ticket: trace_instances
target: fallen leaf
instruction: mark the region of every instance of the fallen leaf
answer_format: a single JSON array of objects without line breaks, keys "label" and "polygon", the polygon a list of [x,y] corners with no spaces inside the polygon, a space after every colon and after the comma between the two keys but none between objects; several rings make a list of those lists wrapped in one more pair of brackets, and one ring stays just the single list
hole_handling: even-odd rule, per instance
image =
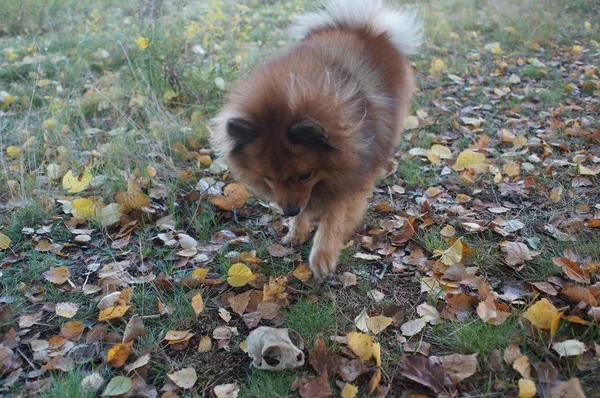
[{"label": "fallen leaf", "polygon": [[84,327],[83,323],[80,321],[71,321],[73,322],[68,322],[62,326],[59,335],[66,338],[67,340],[74,341],[78,341],[81,337],[83,333]]},{"label": "fallen leaf", "polygon": [[79,219],[85,220],[94,216],[96,212],[96,207],[94,202],[88,199],[84,198],[78,198],[72,201],[71,214],[75,217]]},{"label": "fallen leaf", "polygon": [[438,311],[435,307],[431,305],[426,303],[421,303],[417,308],[417,313],[422,317],[428,322],[433,325],[437,324],[440,317],[440,313]]},{"label": "fallen leaf", "polygon": [[225,321],[227,323],[229,323],[231,319],[231,313],[225,309],[224,308],[220,308],[218,311],[219,317]]},{"label": "fallen leaf", "polygon": [[419,318],[406,322],[401,326],[402,335],[409,337],[413,336],[421,332],[427,323],[427,320],[424,318]]},{"label": "fallen leaf", "polygon": [[247,292],[231,297],[228,300],[232,310],[239,315],[243,315],[250,301],[250,292],[252,291],[247,291]]},{"label": "fallen leaf", "polygon": [[280,244],[271,244],[267,249],[269,253],[272,257],[282,258],[287,256],[290,254],[290,250]]},{"label": "fallen leaf", "polygon": [[515,369],[523,378],[527,379],[531,379],[531,368],[530,364],[529,359],[526,355],[523,355],[515,360],[513,363],[513,369]]},{"label": "fallen leaf", "polygon": [[93,178],[92,174],[88,168],[85,168],[83,174],[81,174],[76,177],[73,174],[72,170],[69,170],[65,175],[62,180],[63,189],[68,190],[69,193],[74,194],[78,193],[86,189],[90,184]]},{"label": "fallen leaf", "polygon": [[541,253],[532,251],[524,243],[518,242],[502,242],[500,245],[501,249],[505,256],[504,257],[506,264],[518,270],[518,269],[522,268],[522,264],[533,259],[533,258]]},{"label": "fallen leaf", "polygon": [[204,309],[204,302],[202,297],[200,293],[198,293],[192,298],[191,303],[191,304],[195,313],[197,318],[203,311]]},{"label": "fallen leaf", "polygon": [[519,398],[533,398],[536,394],[536,385],[534,381],[521,378],[518,383],[519,393]]},{"label": "fallen leaf", "polygon": [[209,271],[209,268],[198,268],[194,270],[192,274],[192,278],[201,280],[205,280]]},{"label": "fallen leaf", "polygon": [[482,173],[488,170],[488,166],[485,162],[485,155],[481,153],[477,153],[470,150],[465,150],[459,154],[455,164],[451,167],[456,171],[461,171],[469,168],[474,170],[478,173]]},{"label": "fallen leaf", "polygon": [[575,301],[580,302],[584,302],[593,307],[598,306],[598,301],[594,295],[586,288],[580,285],[573,284],[569,283],[565,283],[561,292],[563,294]]},{"label": "fallen leaf", "polygon": [[149,363],[150,359],[150,355],[151,354],[147,353],[138,358],[138,359],[129,365],[125,366],[124,370],[128,373],[132,372],[132,371],[140,368],[145,366]]},{"label": "fallen leaf", "polygon": [[333,391],[329,383],[328,378],[327,372],[325,371],[318,377],[314,380],[300,387],[299,391],[300,397],[305,398],[325,398],[333,396]]},{"label": "fallen leaf", "polygon": [[578,356],[584,353],[587,349],[585,344],[575,339],[572,339],[561,342],[555,343],[551,346],[561,357],[574,356]]},{"label": "fallen leaf", "polygon": [[399,373],[403,376],[415,382],[428,387],[432,389],[436,392],[440,392],[444,388],[445,372],[441,364],[431,361],[428,357],[418,354],[417,355],[407,356],[402,358],[401,367]]},{"label": "fallen leaf", "polygon": [[368,361],[372,357],[373,353],[373,348],[374,336],[367,335],[362,333],[355,332],[351,332],[347,334],[348,343],[348,347],[360,358],[364,361]]},{"label": "fallen leaf", "polygon": [[296,268],[292,273],[292,275],[298,279],[303,282],[306,282],[310,280],[312,276],[312,272],[309,267],[305,264],[299,264]]},{"label": "fallen leaf", "polygon": [[211,203],[221,208],[221,209],[229,211],[243,207],[246,201],[250,196],[246,189],[241,185],[237,183],[231,183],[224,188],[224,196],[215,196],[211,198]]},{"label": "fallen leaf", "polygon": [[146,333],[145,328],[143,324],[143,320],[141,316],[136,314],[129,321],[126,326],[123,336],[122,342],[125,343],[132,341],[134,341],[137,337],[141,336]]},{"label": "fallen leaf", "polygon": [[122,395],[126,393],[130,390],[132,386],[132,382],[131,378],[123,376],[114,376],[110,381],[101,396],[115,396]]},{"label": "fallen leaf", "polygon": [[589,271],[586,276],[586,272],[576,263],[567,258],[552,258],[552,262],[563,270],[564,273],[571,279],[577,282],[589,284],[590,282]]},{"label": "fallen leaf", "polygon": [[82,379],[80,386],[81,385],[82,389],[86,390],[90,390],[94,391],[99,389],[104,383],[104,378],[97,372],[95,372],[91,374]]},{"label": "fallen leaf", "polygon": [[460,263],[463,253],[463,245],[461,240],[456,240],[452,246],[447,249],[443,251],[439,250],[434,250],[434,254],[440,256],[440,261],[449,266],[455,264]]},{"label": "fallen leaf", "polygon": [[227,280],[229,284],[233,287],[240,287],[246,285],[250,281],[255,279],[255,275],[253,275],[252,271],[246,265],[242,263],[236,263],[231,266],[228,271],[228,276]]},{"label": "fallen leaf", "polygon": [[457,384],[470,377],[477,371],[477,353],[469,355],[455,354],[439,357],[437,358],[440,362],[445,371],[446,376],[449,378],[452,384]]},{"label": "fallen leaf", "polygon": [[239,386],[235,383],[231,383],[225,384],[218,385],[214,387],[213,392],[217,398],[237,398],[240,390]]},{"label": "fallen leaf", "polygon": [[552,320],[557,313],[558,315],[558,310],[547,299],[543,298],[528,308],[526,312],[522,316],[527,319],[535,326],[540,329],[551,329]]},{"label": "fallen leaf", "polygon": [[343,274],[338,276],[337,279],[342,283],[344,287],[348,287],[353,286],[357,284],[357,280],[356,275],[350,272],[344,272]]},{"label": "fallen leaf", "polygon": [[191,367],[189,367],[176,372],[167,374],[168,378],[179,387],[185,389],[189,389],[193,387],[197,380],[197,375],[195,369]]},{"label": "fallen leaf", "polygon": [[64,302],[62,303],[56,303],[55,307],[55,311],[58,316],[61,316],[67,318],[72,318],[77,312],[81,304],[77,303],[69,302]]},{"label": "fallen leaf", "polygon": [[128,310],[132,306],[128,305],[117,305],[101,310],[98,316],[98,321],[102,321],[115,319],[123,316]]},{"label": "fallen leaf", "polygon": [[11,243],[11,239],[7,235],[0,233],[0,250],[3,250],[8,249]]},{"label": "fallen leaf", "polygon": [[132,341],[122,344],[117,344],[110,348],[107,354],[107,358],[106,362],[114,368],[118,368],[123,366],[129,355],[133,342]]},{"label": "fallen leaf", "polygon": [[368,392],[369,396],[373,394],[373,393],[377,388],[381,380],[382,374],[381,369],[377,368],[374,373],[369,382],[368,388]]},{"label": "fallen leaf", "polygon": [[115,197],[116,202],[121,205],[121,211],[126,213],[132,210],[140,210],[145,207],[150,207],[150,202],[148,197],[142,192],[141,188],[140,183],[135,180],[130,178],[128,181],[127,192],[118,192]]},{"label": "fallen leaf", "polygon": [[204,353],[212,351],[212,341],[209,335],[203,336],[200,341],[198,347],[198,352],[200,353]]},{"label": "fallen leaf", "polygon": [[43,273],[42,274],[46,280],[52,283],[60,285],[67,281],[71,274],[67,267],[61,266],[62,267],[57,267]]},{"label": "fallen leaf", "polygon": [[380,315],[378,316],[372,317],[367,320],[368,329],[376,335],[380,333],[392,324],[393,320],[394,319]]},{"label": "fallen leaf", "polygon": [[341,398],[355,398],[358,393],[358,388],[351,384],[347,383],[346,383],[341,391]]}]

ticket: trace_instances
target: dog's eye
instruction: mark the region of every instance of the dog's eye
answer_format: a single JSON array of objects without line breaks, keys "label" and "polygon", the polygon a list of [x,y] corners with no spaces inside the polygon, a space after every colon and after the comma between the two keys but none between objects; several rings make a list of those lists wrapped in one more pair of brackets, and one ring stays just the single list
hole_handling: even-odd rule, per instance
[{"label": "dog's eye", "polygon": [[296,178],[297,182],[304,182],[310,179],[312,175],[312,173],[308,172],[310,173],[303,174]]}]

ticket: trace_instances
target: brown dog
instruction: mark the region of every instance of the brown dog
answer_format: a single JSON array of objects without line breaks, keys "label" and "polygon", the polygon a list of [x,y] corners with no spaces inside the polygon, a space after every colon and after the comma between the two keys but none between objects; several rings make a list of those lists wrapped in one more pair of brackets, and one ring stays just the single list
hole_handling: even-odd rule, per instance
[{"label": "brown dog", "polygon": [[214,120],[211,138],[213,147],[230,167],[234,177],[259,197],[276,202],[291,219],[289,232],[283,241],[298,245],[310,239],[311,221],[320,221],[309,260],[317,280],[335,270],[337,260],[344,243],[361,220],[367,204],[367,199],[376,179],[397,147],[409,108],[414,85],[412,71],[406,54],[414,53],[420,38],[420,24],[414,13],[390,9],[380,0],[329,0],[325,6],[325,11],[306,14],[298,18],[292,30],[300,41],[289,49],[272,57],[254,71],[231,92],[226,103]]}]

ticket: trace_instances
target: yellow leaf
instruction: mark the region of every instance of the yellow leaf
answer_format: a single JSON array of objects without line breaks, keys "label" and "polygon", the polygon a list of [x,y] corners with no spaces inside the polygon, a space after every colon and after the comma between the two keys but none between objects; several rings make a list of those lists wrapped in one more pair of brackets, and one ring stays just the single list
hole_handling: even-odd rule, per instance
[{"label": "yellow leaf", "polygon": [[355,398],[358,393],[358,388],[348,383],[347,383],[341,391],[341,398]]},{"label": "yellow leaf", "polygon": [[376,335],[380,333],[387,328],[391,324],[394,319],[380,315],[378,316],[369,318],[367,322],[368,329]]},{"label": "yellow leaf", "polygon": [[449,248],[443,251],[439,250],[434,250],[434,254],[441,255],[440,260],[446,265],[450,266],[454,264],[460,263],[462,259],[463,251],[463,245],[460,240],[456,240],[456,242]]},{"label": "yellow leaf", "polygon": [[536,386],[534,381],[525,379],[520,379],[518,383],[519,391],[519,398],[533,398],[536,394]]},{"label": "yellow leaf", "polygon": [[558,313],[558,311],[551,302],[544,298],[537,302],[528,309],[522,316],[527,319],[535,326],[540,329],[551,329],[553,317]]},{"label": "yellow leaf", "polygon": [[253,275],[249,267],[242,263],[236,263],[231,266],[228,271],[228,276],[227,280],[229,284],[233,287],[240,287],[246,285],[250,281],[255,279],[255,275]]},{"label": "yellow leaf", "polygon": [[556,332],[558,329],[560,319],[562,314],[558,312],[556,312],[553,316],[550,327],[550,335],[552,339],[555,336]]},{"label": "yellow leaf", "polygon": [[520,166],[515,162],[507,162],[503,167],[503,172],[510,177],[515,177],[520,175]]},{"label": "yellow leaf", "polygon": [[359,357],[364,361],[368,361],[373,355],[373,350],[374,336],[372,336],[357,332],[350,332],[347,336],[348,343],[348,347]]},{"label": "yellow leaf", "polygon": [[10,246],[11,242],[11,240],[7,235],[0,233],[0,250],[4,250],[8,248]]},{"label": "yellow leaf", "polygon": [[292,273],[292,275],[298,279],[303,282],[307,282],[312,276],[312,272],[309,267],[305,264],[299,264],[296,268]]},{"label": "yellow leaf", "polygon": [[408,130],[414,129],[418,127],[419,126],[419,122],[417,117],[410,115],[411,116],[407,116],[405,122],[405,129]]},{"label": "yellow leaf", "polygon": [[144,50],[148,48],[149,44],[149,39],[148,39],[145,37],[142,36],[137,39],[136,38],[136,43],[139,49],[143,51]]},{"label": "yellow leaf", "polygon": [[100,311],[98,317],[98,321],[110,320],[121,317],[126,313],[131,306],[129,305],[118,305],[112,306],[107,308]]},{"label": "yellow leaf", "polygon": [[592,30],[592,25],[589,21],[585,21],[584,24],[584,26],[585,30],[590,31]]},{"label": "yellow leaf", "polygon": [[95,212],[95,204],[91,200],[84,198],[78,198],[73,201],[72,205],[71,214],[76,218],[84,220],[94,216]]},{"label": "yellow leaf", "polygon": [[55,127],[56,125],[56,120],[52,118],[49,118],[44,121],[42,125],[47,128],[51,129]]},{"label": "yellow leaf", "polygon": [[7,156],[13,158],[18,157],[21,152],[21,149],[15,146],[9,146],[6,150]]},{"label": "yellow leaf", "polygon": [[502,52],[501,47],[498,45],[497,45],[493,47],[491,51],[493,55],[494,54],[501,54]]},{"label": "yellow leaf", "polygon": [[88,187],[92,180],[92,175],[89,169],[85,168],[84,172],[76,177],[73,174],[72,170],[69,170],[62,179],[63,189],[67,189],[69,193],[75,194],[80,192],[84,190]]},{"label": "yellow leaf", "polygon": [[231,183],[225,187],[223,196],[216,196],[211,199],[211,203],[215,205],[224,210],[229,210],[238,209],[242,207],[250,196],[246,189],[241,185],[237,183]]},{"label": "yellow leaf", "polygon": [[192,274],[192,278],[202,280],[206,279],[209,269],[207,268],[198,268],[194,270]]},{"label": "yellow leaf", "polygon": [[455,228],[450,225],[446,225],[440,232],[442,236],[446,237],[447,238],[451,238],[455,236],[456,232]]},{"label": "yellow leaf", "polygon": [[212,350],[212,342],[210,337],[208,336],[203,336],[200,341],[198,348],[198,352],[200,353],[204,353],[209,352]]},{"label": "yellow leaf", "polygon": [[488,170],[488,166],[485,162],[485,155],[481,153],[477,153],[470,150],[465,150],[459,154],[455,164],[451,167],[456,171],[460,171],[469,168],[474,169],[478,173],[482,173]]},{"label": "yellow leaf", "polygon": [[117,344],[111,348],[109,350],[107,354],[107,358],[106,362],[114,368],[118,368],[123,366],[129,356],[133,341],[127,343],[121,344]]},{"label": "yellow leaf", "polygon": [[11,95],[4,91],[0,91],[0,99],[1,103],[5,105],[9,105],[13,103],[15,99],[16,98],[12,95]]},{"label": "yellow leaf", "polygon": [[434,58],[431,62],[431,66],[429,70],[429,75],[434,75],[440,72],[442,72],[448,69],[447,65],[442,59],[438,58]]},{"label": "yellow leaf", "polygon": [[128,179],[128,185],[127,192],[118,192],[115,198],[117,203],[121,205],[121,212],[127,212],[130,210],[140,210],[144,207],[150,207],[150,202],[148,197],[142,192],[141,187],[139,183],[133,179]]},{"label": "yellow leaf", "polygon": [[373,346],[373,356],[375,360],[376,364],[376,366],[381,366],[381,348],[380,343],[374,343]]},{"label": "yellow leaf", "polygon": [[583,47],[580,45],[573,45],[572,50],[573,52],[578,53],[583,51]]},{"label": "yellow leaf", "polygon": [[435,144],[426,152],[428,153],[436,155],[438,158],[443,159],[450,159],[452,156],[451,150],[447,147],[442,145],[436,144]]},{"label": "yellow leaf", "polygon": [[103,227],[106,227],[115,224],[119,222],[122,216],[121,207],[118,203],[111,203],[102,208],[96,215],[97,218]]},{"label": "yellow leaf", "polygon": [[202,297],[200,293],[199,293],[193,297],[191,301],[192,306],[197,317],[203,312],[204,308],[204,302]]},{"label": "yellow leaf", "polygon": [[52,283],[60,285],[67,281],[71,274],[68,268],[61,266],[62,267],[57,267],[43,273],[42,274],[46,280]]}]

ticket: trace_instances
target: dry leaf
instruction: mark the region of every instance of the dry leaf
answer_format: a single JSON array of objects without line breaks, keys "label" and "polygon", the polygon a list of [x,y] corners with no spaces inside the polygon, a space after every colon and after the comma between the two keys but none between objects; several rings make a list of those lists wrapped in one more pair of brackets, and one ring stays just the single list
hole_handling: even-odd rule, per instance
[{"label": "dry leaf", "polygon": [[203,336],[200,341],[198,347],[198,352],[200,353],[204,353],[212,351],[212,341],[210,337],[211,336]]},{"label": "dry leaf", "polygon": [[358,393],[358,388],[348,383],[346,383],[341,391],[341,398],[355,398]]},{"label": "dry leaf", "polygon": [[78,341],[81,337],[83,333],[84,327],[83,323],[80,321],[67,322],[67,323],[63,325],[59,334],[60,336],[64,337],[68,340],[73,341]]},{"label": "dry leaf", "polygon": [[151,354],[147,353],[140,357],[135,361],[129,365],[125,366],[124,370],[128,373],[132,372],[132,371],[140,368],[145,366],[149,363],[150,359],[150,355]]},{"label": "dry leaf", "polygon": [[1,233],[0,234],[0,250],[3,250],[8,249],[11,243],[11,239],[8,236]]},{"label": "dry leaf", "polygon": [[241,208],[245,203],[250,196],[246,189],[241,185],[237,183],[231,183],[224,188],[224,196],[214,196],[210,202],[224,210],[228,210],[228,211]]},{"label": "dry leaf", "polygon": [[527,319],[535,326],[540,329],[551,329],[552,321],[555,315],[558,314],[558,310],[546,299],[544,298],[532,305],[522,316]]},{"label": "dry leaf", "polygon": [[441,256],[440,261],[449,266],[460,263],[462,258],[463,252],[463,245],[461,240],[456,240],[452,246],[447,249],[443,251],[439,250],[434,250],[434,254]]},{"label": "dry leaf", "polygon": [[437,358],[440,362],[452,384],[457,384],[473,375],[477,370],[477,353],[469,355],[455,354],[439,357]]},{"label": "dry leaf", "polygon": [[225,309],[224,308],[220,308],[218,311],[219,317],[225,321],[227,323],[229,323],[231,319],[231,313]]},{"label": "dry leaf", "polygon": [[522,268],[524,263],[531,260],[536,256],[540,254],[539,252],[531,251],[528,246],[523,243],[517,242],[502,242],[500,246],[502,251],[505,255],[504,259],[506,263],[517,270]]},{"label": "dry leaf", "polygon": [[488,166],[485,162],[486,159],[484,154],[471,151],[472,150],[465,150],[459,154],[455,164],[451,167],[456,171],[461,171],[467,169],[474,169],[478,173],[483,173],[488,170]]},{"label": "dry leaf", "polygon": [[519,398],[533,398],[536,394],[536,385],[534,381],[525,379],[520,379],[518,383],[519,391]]},{"label": "dry leaf", "polygon": [[118,318],[123,316],[128,310],[132,306],[128,305],[117,305],[102,310],[99,312],[98,319],[100,321],[110,320]]},{"label": "dry leaf", "polygon": [[214,395],[218,398],[237,398],[240,389],[237,383],[230,383],[228,384],[223,384],[215,386],[213,390]]},{"label": "dry leaf", "polygon": [[121,376],[114,376],[110,381],[101,396],[117,396],[122,395],[126,393],[131,389],[132,385],[132,381],[129,377]]},{"label": "dry leaf", "polygon": [[292,273],[292,275],[298,279],[303,282],[306,282],[310,280],[312,276],[312,272],[309,267],[305,264],[299,264],[296,268]]},{"label": "dry leaf", "polygon": [[348,272],[344,272],[343,274],[338,276],[337,279],[341,282],[342,282],[344,287],[346,287],[353,286],[357,284],[357,279],[355,274]]},{"label": "dry leaf", "polygon": [[198,293],[192,298],[191,303],[197,318],[203,311],[204,309],[204,302],[202,297],[200,293]]},{"label": "dry leaf", "polygon": [[123,366],[129,355],[133,342],[129,342],[122,344],[117,344],[110,348],[107,354],[107,358],[106,362],[114,368],[118,368]]},{"label": "dry leaf", "polygon": [[142,192],[141,187],[139,183],[133,179],[129,179],[128,182],[127,192],[118,192],[115,198],[116,202],[121,205],[121,211],[126,213],[132,210],[140,210],[145,207],[150,207],[150,202],[148,197]]},{"label": "dry leaf", "polygon": [[373,348],[374,336],[367,335],[362,333],[355,332],[351,332],[347,334],[348,343],[348,347],[360,358],[364,361],[368,360],[372,357],[373,353]]},{"label": "dry leaf", "polygon": [[380,315],[378,316],[372,317],[367,320],[368,329],[376,335],[380,333],[392,324],[393,320],[394,319]]},{"label": "dry leaf", "polygon": [[531,379],[531,368],[530,364],[529,359],[526,355],[523,355],[515,360],[513,363],[513,369],[515,369],[523,378],[527,379]]},{"label": "dry leaf", "polygon": [[76,218],[84,220],[90,218],[94,216],[96,212],[96,207],[94,202],[88,199],[84,198],[78,198],[72,201],[71,214]]},{"label": "dry leaf", "polygon": [[587,349],[584,343],[574,339],[570,339],[562,342],[554,343],[552,347],[561,357],[572,356],[578,356],[584,353]]},{"label": "dry leaf", "polygon": [[299,391],[301,398],[325,398],[330,397],[334,394],[329,383],[326,370],[318,377],[314,380],[302,386]]},{"label": "dry leaf", "polygon": [[421,332],[427,323],[427,320],[424,318],[419,318],[412,320],[405,323],[401,326],[402,335],[409,337],[413,336]]},{"label": "dry leaf", "polygon": [[176,372],[167,374],[170,380],[174,383],[179,387],[185,389],[189,389],[193,387],[197,380],[197,376],[196,372],[194,368],[190,367]]},{"label": "dry leaf", "polygon": [[285,257],[289,255],[291,251],[285,247],[280,244],[271,244],[267,249],[269,253],[272,257],[276,257],[280,258]]},{"label": "dry leaf", "polygon": [[46,280],[52,283],[60,285],[67,281],[71,274],[67,267],[61,266],[62,267],[57,267],[43,273],[42,274]]},{"label": "dry leaf", "polygon": [[138,337],[143,335],[146,331],[143,324],[143,320],[141,316],[136,314],[128,322],[124,332],[122,342],[125,343],[135,340]]},{"label": "dry leaf", "polygon": [[74,194],[78,193],[86,189],[90,184],[93,178],[92,174],[88,168],[85,168],[84,172],[76,177],[73,174],[72,170],[69,170],[62,179],[63,189],[68,190],[69,193]]},{"label": "dry leaf", "polygon": [[562,269],[565,274],[571,279],[577,282],[589,284],[590,283],[589,270],[587,273],[576,263],[567,258],[552,258],[553,263]]},{"label": "dry leaf", "polygon": [[56,303],[55,307],[55,311],[58,316],[61,316],[67,318],[72,318],[77,312],[81,304],[77,303],[69,302],[64,302],[62,303]]},{"label": "dry leaf", "polygon": [[232,310],[239,315],[243,315],[250,301],[250,294],[251,290],[246,292],[229,298],[228,301]]}]

